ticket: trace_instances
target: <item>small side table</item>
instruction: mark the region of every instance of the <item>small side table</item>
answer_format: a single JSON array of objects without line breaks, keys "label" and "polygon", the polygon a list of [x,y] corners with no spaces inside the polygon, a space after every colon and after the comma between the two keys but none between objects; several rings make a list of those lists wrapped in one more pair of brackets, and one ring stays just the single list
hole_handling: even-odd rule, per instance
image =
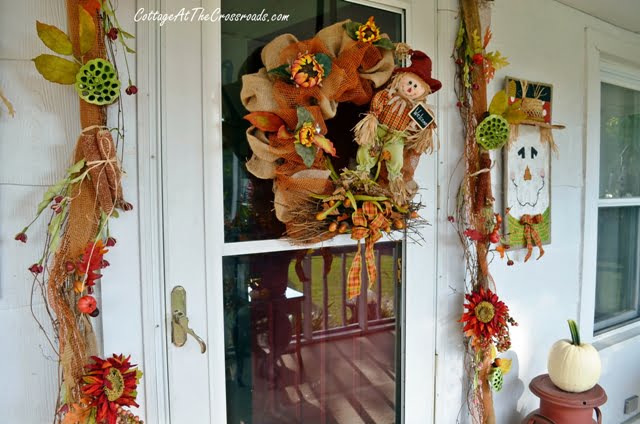
[{"label": "small side table", "polygon": [[[585,392],[579,393],[570,393],[557,388],[552,382],[548,374],[544,374],[534,378],[529,385],[530,391],[540,398],[540,408],[527,416],[521,424],[602,424],[602,416],[599,406],[603,405],[608,398],[603,388],[599,385]],[[597,421],[592,419],[595,410]]]}]

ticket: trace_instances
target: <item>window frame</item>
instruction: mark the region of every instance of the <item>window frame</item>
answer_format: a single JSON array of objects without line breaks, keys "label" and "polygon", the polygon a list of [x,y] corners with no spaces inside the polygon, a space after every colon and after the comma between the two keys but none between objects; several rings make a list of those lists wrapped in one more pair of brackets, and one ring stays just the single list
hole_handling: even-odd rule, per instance
[{"label": "window frame", "polygon": [[621,340],[626,340],[625,333],[630,336],[640,328],[640,317],[635,317],[628,321],[617,323],[608,327],[596,329],[595,320],[598,226],[598,212],[601,207],[640,206],[640,198],[624,199],[601,199],[599,194],[601,86],[602,82],[608,83],[640,91],[640,36],[621,30],[611,31],[606,33],[587,27],[585,32],[586,36],[586,103],[584,132],[585,144],[584,181],[584,216],[582,266],[582,278],[579,314],[583,334],[586,342],[598,342],[608,338],[622,335]]}]

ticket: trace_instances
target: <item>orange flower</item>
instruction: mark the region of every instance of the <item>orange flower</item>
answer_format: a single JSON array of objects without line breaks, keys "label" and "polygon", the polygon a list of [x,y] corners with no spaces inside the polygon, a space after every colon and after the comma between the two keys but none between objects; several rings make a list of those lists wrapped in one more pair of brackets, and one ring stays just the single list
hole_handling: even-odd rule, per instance
[{"label": "orange flower", "polygon": [[372,43],[380,40],[380,29],[376,25],[374,21],[374,17],[372,15],[365,24],[361,25],[356,32],[357,40],[367,43]]},{"label": "orange flower", "polygon": [[296,86],[307,88],[313,87],[317,85],[321,85],[322,80],[324,76],[324,67],[318,62],[313,54],[305,53],[307,54],[298,53],[298,56],[291,66],[291,79],[295,82]]},{"label": "orange flower", "polygon": [[97,422],[101,424],[116,424],[118,416],[118,408],[126,406],[139,406],[135,401],[137,394],[136,390],[141,374],[129,361],[130,357],[114,354],[112,358],[104,360],[96,356],[92,356],[94,363],[86,366],[88,373],[83,376],[82,393],[90,398],[89,406],[97,408]]},{"label": "orange flower", "polygon": [[309,122],[305,122],[302,126],[298,131],[295,137],[296,141],[304,146],[309,147],[313,145],[316,131],[313,124]]}]

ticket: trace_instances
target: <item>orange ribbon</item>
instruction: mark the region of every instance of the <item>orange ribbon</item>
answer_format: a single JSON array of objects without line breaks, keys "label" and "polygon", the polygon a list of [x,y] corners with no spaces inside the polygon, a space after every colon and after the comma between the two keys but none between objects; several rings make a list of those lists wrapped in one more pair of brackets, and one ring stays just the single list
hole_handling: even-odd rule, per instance
[{"label": "orange ribbon", "polygon": [[539,249],[540,253],[537,259],[539,259],[543,256],[545,252],[542,246],[542,242],[540,237],[538,233],[532,225],[543,223],[543,216],[540,214],[535,215],[523,214],[520,219],[520,223],[524,228],[524,237],[526,244],[527,250],[527,254],[525,257],[524,262],[528,261],[532,255],[533,245],[533,241]]},{"label": "orange ribbon", "polygon": [[359,295],[361,291],[361,282],[362,256],[360,250],[360,240],[365,239],[365,261],[368,275],[369,287],[371,287],[377,278],[377,272],[373,247],[374,243],[382,237],[381,229],[388,227],[389,223],[383,214],[379,213],[378,207],[372,202],[364,202],[361,208],[352,214],[352,219],[353,227],[351,233],[351,238],[358,241],[358,250],[349,270],[347,281],[347,297],[351,299]]}]

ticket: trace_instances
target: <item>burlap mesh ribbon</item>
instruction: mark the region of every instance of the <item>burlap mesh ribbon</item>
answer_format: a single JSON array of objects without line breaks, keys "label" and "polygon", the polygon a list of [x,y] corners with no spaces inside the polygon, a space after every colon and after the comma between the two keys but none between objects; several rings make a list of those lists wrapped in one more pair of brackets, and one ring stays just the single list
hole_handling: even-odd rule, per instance
[{"label": "burlap mesh ribbon", "polygon": [[[120,184],[121,173],[115,156],[116,150],[109,131],[105,129],[106,115],[104,107],[90,104],[80,100],[80,113],[81,127],[85,129],[77,141],[74,156],[74,162],[85,159],[90,170],[91,179],[86,178],[71,188],[68,196],[72,199],[69,206],[68,220],[52,265],[48,271],[47,293],[50,306],[56,316],[58,324],[59,350],[66,395],[69,401],[77,401],[79,397],[79,384],[89,357],[97,353],[96,339],[90,322],[86,315],[79,313],[76,308],[77,297],[74,293],[68,278],[66,267],[68,261],[75,262],[90,242],[94,241],[97,235],[101,212],[110,215],[114,206],[122,200],[122,190]],[[68,24],[70,37],[74,48],[74,52],[79,58],[79,0],[67,0]],[[85,62],[92,59],[105,56],[104,36],[100,19],[94,16],[97,33],[95,46],[83,57]]]},{"label": "burlap mesh ribbon", "polygon": [[363,202],[362,207],[352,214],[352,219],[353,227],[351,233],[351,238],[358,241],[358,248],[353,260],[347,276],[347,298],[351,299],[359,295],[361,291],[362,277],[362,255],[360,249],[360,243],[363,238],[365,241],[364,258],[368,277],[369,287],[370,289],[377,279],[377,271],[374,252],[374,245],[382,236],[381,230],[389,225],[388,221],[378,208],[374,202]]},{"label": "burlap mesh ribbon", "polygon": [[[305,106],[320,126],[320,134],[326,134],[325,120],[335,117],[339,102],[368,103],[373,95],[373,88],[383,85],[390,77],[394,67],[393,53],[389,50],[382,50],[370,44],[355,41],[348,36],[343,27],[346,21],[329,26],[318,32],[313,39],[301,41],[289,33],[279,36],[263,47],[261,58],[265,66],[256,73],[242,76],[241,101],[249,112],[263,111],[275,113],[282,118],[289,129],[297,127],[297,106]],[[279,140],[276,134],[267,135],[254,127],[247,129],[247,138],[253,154],[246,166],[249,172],[259,178],[274,179],[275,210],[278,220],[287,223],[292,219],[292,210],[311,194],[329,194],[334,188],[325,170],[323,153],[319,151],[310,169],[318,172],[310,173],[295,149],[292,140]],[[322,86],[304,89],[268,75],[266,71],[287,63],[291,64],[299,52],[326,53],[332,60],[332,72],[322,81]]]},{"label": "burlap mesh ribbon", "polygon": [[524,262],[528,261],[532,255],[534,241],[540,252],[537,259],[539,259],[543,256],[545,252],[542,246],[542,242],[540,237],[533,225],[535,224],[539,224],[544,220],[542,214],[533,215],[525,214],[520,217],[520,222],[523,226],[524,239],[526,243],[527,251]]}]

